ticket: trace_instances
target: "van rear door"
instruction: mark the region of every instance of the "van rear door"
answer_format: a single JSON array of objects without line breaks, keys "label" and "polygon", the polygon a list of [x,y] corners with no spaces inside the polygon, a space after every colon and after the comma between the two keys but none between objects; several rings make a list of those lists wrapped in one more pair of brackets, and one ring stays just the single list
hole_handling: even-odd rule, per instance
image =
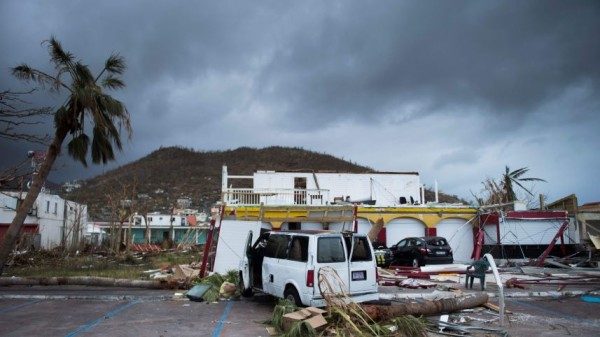
[{"label": "van rear door", "polygon": [[378,288],[377,286],[376,273],[376,263],[374,259],[374,253],[370,241],[367,236],[359,235],[353,235],[351,239],[345,242],[351,242],[351,249],[349,267],[349,277],[350,293],[354,295],[359,294],[376,292]]},{"label": "van rear door", "polygon": [[335,235],[320,235],[315,238],[317,247],[316,254],[314,275],[314,293],[317,297],[321,295],[319,290],[318,281],[319,272],[322,268],[327,267],[333,269],[343,284],[340,284],[336,277],[327,278],[334,289],[333,289],[337,294],[341,290],[347,293],[349,292],[349,288],[348,257],[345,243],[342,236],[333,234]]}]

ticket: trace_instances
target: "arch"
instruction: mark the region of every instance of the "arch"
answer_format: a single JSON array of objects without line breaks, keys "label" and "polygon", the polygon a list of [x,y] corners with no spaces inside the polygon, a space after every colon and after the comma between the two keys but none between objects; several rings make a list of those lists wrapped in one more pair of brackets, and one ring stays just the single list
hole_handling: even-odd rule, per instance
[{"label": "arch", "polygon": [[399,241],[407,237],[420,237],[425,235],[425,230],[426,226],[424,222],[419,219],[412,217],[396,217],[388,222],[385,226],[386,230],[386,244],[388,247],[395,244]]},{"label": "arch", "polygon": [[460,262],[470,261],[474,246],[473,237],[473,227],[472,222],[469,222],[461,217],[448,217],[440,220],[436,225],[437,236],[445,237],[453,251],[454,260]]}]

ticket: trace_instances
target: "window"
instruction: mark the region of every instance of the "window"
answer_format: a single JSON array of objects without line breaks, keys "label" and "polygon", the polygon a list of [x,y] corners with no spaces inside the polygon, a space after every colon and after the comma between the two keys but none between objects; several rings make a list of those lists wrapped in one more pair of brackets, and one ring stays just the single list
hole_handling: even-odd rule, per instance
[{"label": "window", "polygon": [[57,214],[57,202],[55,202],[54,207],[54,212],[52,213]]},{"label": "window", "polygon": [[301,229],[301,225],[300,222],[289,222],[288,225],[288,230],[299,230]]},{"label": "window", "polygon": [[151,217],[147,217],[148,221],[148,222],[152,222],[153,218]]},{"label": "window", "polygon": [[185,226],[186,225],[186,221],[185,217],[181,217],[181,226]]},{"label": "window", "polygon": [[433,238],[427,240],[427,244],[433,246],[444,246],[448,245],[448,244],[444,238]]},{"label": "window", "polygon": [[308,261],[308,252],[309,238],[305,236],[294,236],[292,239],[288,256],[289,260],[305,262]]},{"label": "window", "polygon": [[401,240],[397,245],[398,248],[401,248],[405,246],[407,241],[408,240]]},{"label": "window", "polygon": [[372,259],[371,252],[368,241],[366,237],[354,237],[353,244],[353,251],[351,261],[371,261]]},{"label": "window", "polygon": [[318,239],[317,250],[317,263],[328,263],[343,262],[346,260],[345,255],[342,239],[339,237],[323,237]]},{"label": "window", "polygon": [[289,236],[285,235],[270,235],[269,240],[268,238],[267,244],[264,255],[265,257],[278,258],[287,258],[287,249],[289,238]]},{"label": "window", "polygon": [[46,204],[46,213],[49,213],[50,211],[50,201],[47,201]]}]

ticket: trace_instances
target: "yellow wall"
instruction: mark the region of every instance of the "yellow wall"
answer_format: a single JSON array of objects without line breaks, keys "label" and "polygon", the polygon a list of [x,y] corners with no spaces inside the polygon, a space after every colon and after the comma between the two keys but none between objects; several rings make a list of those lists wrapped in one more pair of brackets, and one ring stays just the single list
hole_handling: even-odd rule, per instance
[{"label": "yellow wall", "polygon": [[[270,222],[274,229],[279,229],[284,222],[300,222],[304,221],[323,222],[336,222],[351,221],[353,217],[354,206],[343,207],[337,206],[262,206],[241,206],[237,207],[227,206],[225,210],[225,218],[241,220],[249,220]],[[382,218],[386,224],[395,219],[402,218],[411,218],[420,220],[429,228],[434,228],[442,219],[459,218],[468,221],[474,217],[478,211],[474,208],[423,207],[357,207],[357,217],[374,222]]]}]

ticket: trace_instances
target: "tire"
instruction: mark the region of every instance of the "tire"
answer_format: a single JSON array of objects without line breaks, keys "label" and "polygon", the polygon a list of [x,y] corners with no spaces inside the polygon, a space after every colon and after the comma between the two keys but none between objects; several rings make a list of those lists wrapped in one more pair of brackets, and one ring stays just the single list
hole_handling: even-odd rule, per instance
[{"label": "tire", "polygon": [[415,268],[417,268],[421,266],[421,264],[418,258],[414,258],[412,261],[412,266]]},{"label": "tire", "polygon": [[299,294],[295,287],[290,285],[291,286],[288,286],[284,292],[284,299],[286,299],[294,303],[295,303],[295,305],[299,307],[303,305],[302,304]]},{"label": "tire", "polygon": [[243,277],[241,272],[240,271],[239,279],[239,283],[238,287],[240,290],[241,296],[246,298],[254,296],[253,295],[253,290],[251,286],[249,289],[245,289],[244,286],[244,282]]}]

